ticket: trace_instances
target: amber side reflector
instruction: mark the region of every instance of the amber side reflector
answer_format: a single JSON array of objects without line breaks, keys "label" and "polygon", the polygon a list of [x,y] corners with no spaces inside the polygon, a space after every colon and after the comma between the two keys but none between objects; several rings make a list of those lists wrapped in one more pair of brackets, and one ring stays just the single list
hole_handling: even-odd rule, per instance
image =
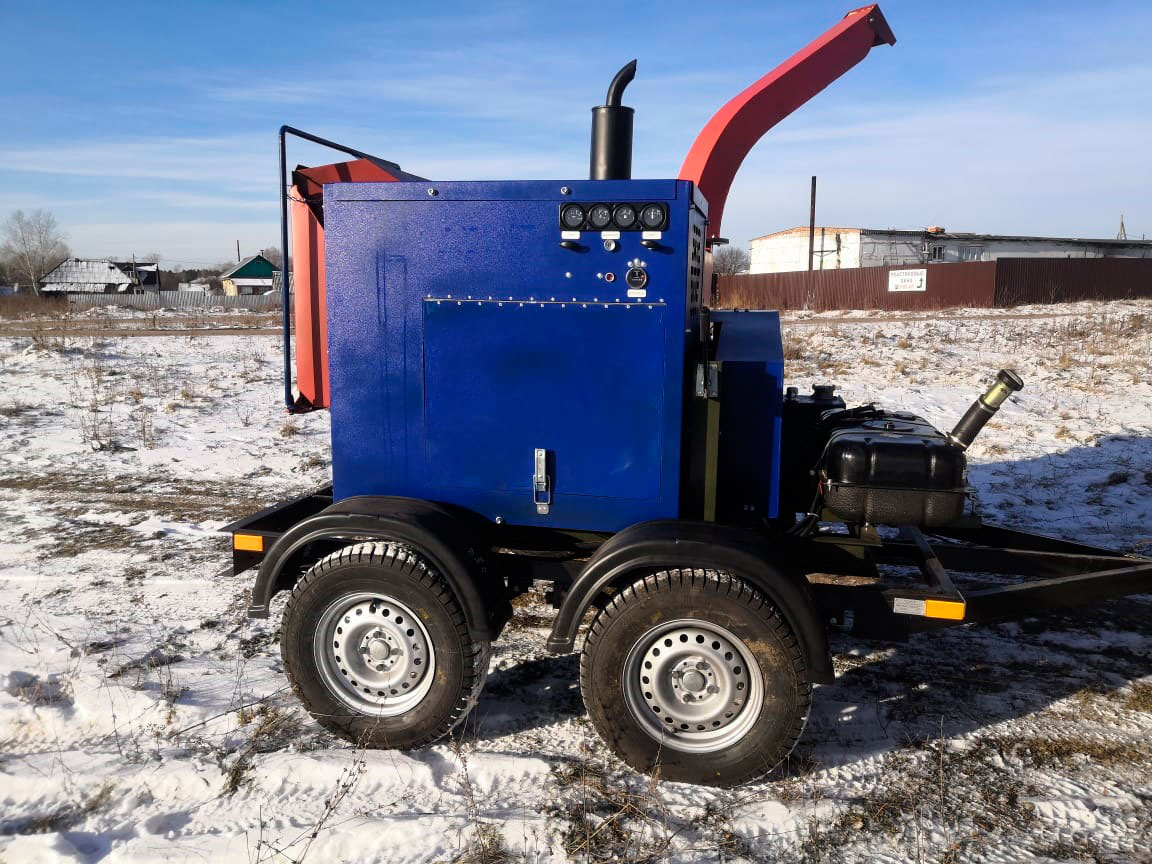
[{"label": "amber side reflector", "polygon": [[952,620],[963,620],[965,615],[965,603],[961,602],[944,600],[926,599],[924,613],[925,617]]},{"label": "amber side reflector", "polygon": [[233,545],[235,550],[260,552],[264,551],[264,540],[263,536],[237,533],[233,535]]}]

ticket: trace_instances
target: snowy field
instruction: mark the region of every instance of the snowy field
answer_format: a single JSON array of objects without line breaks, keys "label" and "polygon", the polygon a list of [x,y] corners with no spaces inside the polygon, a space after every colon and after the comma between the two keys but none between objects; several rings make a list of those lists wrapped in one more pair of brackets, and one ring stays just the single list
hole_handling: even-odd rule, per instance
[{"label": "snowy field", "polygon": [[[834,638],[838,682],[817,689],[808,729],[785,771],[772,781],[727,792],[668,783],[622,768],[595,736],[579,699],[576,655],[554,657],[542,651],[550,610],[535,596],[524,597],[494,653],[490,680],[459,739],[412,753],[358,750],[320,730],[288,693],[277,646],[279,601],[269,622],[245,619],[250,575],[231,577],[228,541],[214,530],[235,517],[324,483],[328,474],[327,413],[287,419],[280,408],[280,356],[274,336],[214,336],[193,332],[151,337],[0,336],[0,862],[229,862],[1038,861],[1152,861],[1152,596],[1011,623],[955,629],[893,645]],[[868,401],[912,410],[948,429],[1002,365],[1017,368],[1027,384],[972,447],[972,476],[988,519],[1127,550],[1152,552],[1152,302],[1013,309],[1063,317],[1019,319],[979,309],[925,321],[894,314],[878,324],[836,320],[785,329],[789,384],[837,383],[850,405]]]}]

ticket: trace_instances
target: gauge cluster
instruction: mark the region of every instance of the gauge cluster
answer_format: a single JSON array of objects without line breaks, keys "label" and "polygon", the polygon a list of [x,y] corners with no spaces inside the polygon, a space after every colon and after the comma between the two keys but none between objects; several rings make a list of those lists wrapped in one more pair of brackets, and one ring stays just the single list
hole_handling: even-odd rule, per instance
[{"label": "gauge cluster", "polygon": [[666,227],[668,218],[667,206],[661,203],[634,204],[630,203],[563,203],[559,209],[559,221],[562,231],[580,230],[661,231]]}]

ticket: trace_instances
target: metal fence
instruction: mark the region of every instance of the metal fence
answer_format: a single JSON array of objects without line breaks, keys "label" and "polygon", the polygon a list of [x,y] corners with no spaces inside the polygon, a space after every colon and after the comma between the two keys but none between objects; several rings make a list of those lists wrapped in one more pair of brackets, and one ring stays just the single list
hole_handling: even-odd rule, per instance
[{"label": "metal fence", "polygon": [[91,295],[69,295],[68,301],[71,306],[83,309],[101,306],[115,306],[145,310],[157,310],[169,308],[184,309],[210,309],[217,308],[259,311],[281,310],[281,298],[279,294],[229,296],[208,294],[197,291],[166,291],[157,293],[110,295],[101,294]]},{"label": "metal fence", "polygon": [[923,310],[965,306],[970,307],[1014,306],[1029,303],[1050,303],[1094,299],[1117,299],[1152,296],[1152,259],[1070,259],[1002,258],[995,261],[861,268],[719,277],[714,305],[720,308],[760,308],[819,311],[849,309]]}]

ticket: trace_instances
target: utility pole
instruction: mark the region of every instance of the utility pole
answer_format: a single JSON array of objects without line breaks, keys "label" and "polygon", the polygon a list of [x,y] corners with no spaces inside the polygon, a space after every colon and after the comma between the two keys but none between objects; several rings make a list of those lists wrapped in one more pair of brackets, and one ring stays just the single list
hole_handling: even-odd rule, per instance
[{"label": "utility pole", "polygon": [[811,178],[810,212],[809,233],[808,270],[813,271],[814,245],[815,212],[816,202],[816,184],[817,178],[814,174]]},{"label": "utility pole", "polygon": [[239,240],[237,238],[236,245],[236,250],[237,248],[236,254],[238,264],[241,260]]}]

